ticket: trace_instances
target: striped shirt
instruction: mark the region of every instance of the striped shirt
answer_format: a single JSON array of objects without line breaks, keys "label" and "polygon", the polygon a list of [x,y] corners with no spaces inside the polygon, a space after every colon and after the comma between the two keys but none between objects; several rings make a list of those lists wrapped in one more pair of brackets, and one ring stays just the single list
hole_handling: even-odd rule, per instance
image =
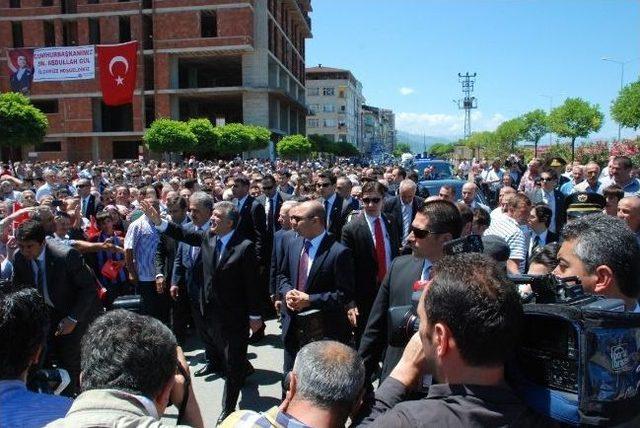
[{"label": "striped shirt", "polygon": [[124,245],[125,250],[133,250],[134,257],[138,280],[145,282],[155,281],[156,275],[155,260],[155,256],[158,244],[160,240],[160,234],[146,216],[144,214],[130,225],[125,236]]},{"label": "striped shirt", "polygon": [[527,238],[517,222],[511,217],[507,215],[503,215],[492,219],[490,226],[484,233],[484,237],[490,235],[497,236],[505,240],[510,250],[510,254],[509,259],[519,261],[519,269],[520,273],[524,273],[526,258],[527,260]]},{"label": "striped shirt", "polygon": [[59,418],[63,418],[73,403],[70,398],[28,391],[24,383],[20,380],[1,380],[0,385],[0,427],[41,427]]}]

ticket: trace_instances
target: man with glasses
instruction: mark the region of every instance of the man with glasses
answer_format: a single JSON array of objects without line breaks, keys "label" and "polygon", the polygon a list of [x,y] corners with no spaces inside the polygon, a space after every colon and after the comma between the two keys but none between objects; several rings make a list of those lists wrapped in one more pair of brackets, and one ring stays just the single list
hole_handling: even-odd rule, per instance
[{"label": "man with glasses", "polygon": [[84,178],[79,180],[76,185],[78,196],[80,197],[81,211],[83,217],[90,219],[91,217],[95,217],[98,212],[102,211],[104,207],[101,203],[96,200],[96,196],[91,193],[91,184],[90,180]]},{"label": "man with glasses", "polygon": [[339,238],[347,218],[352,209],[351,205],[340,195],[336,191],[336,184],[337,180],[334,174],[328,171],[319,173],[315,184],[317,192],[320,196],[318,200],[324,207],[326,213],[326,228],[328,232]]},{"label": "man with glasses", "polygon": [[425,280],[429,278],[432,265],[444,256],[443,245],[447,242],[460,236],[462,228],[462,221],[458,208],[450,201],[436,200],[425,203],[423,208],[417,213],[412,223],[408,241],[413,251],[412,255],[400,256],[393,260],[376,296],[359,348],[359,354],[363,359],[369,382],[377,371],[379,362],[384,354],[384,360],[380,377],[381,383],[401,358],[403,348],[388,345],[388,310],[392,307],[410,305],[412,293],[420,288]]},{"label": "man with glasses", "polygon": [[308,201],[293,207],[290,211],[291,225],[299,235],[289,241],[278,277],[279,294],[285,299],[281,307],[282,323],[282,335],[284,346],[284,376],[292,369],[297,352],[308,338],[304,337],[304,325],[306,319],[313,315],[313,310],[319,310],[323,329],[322,336],[345,343],[349,342],[351,330],[347,318],[346,305],[353,300],[354,281],[352,252],[325,230],[325,212],[322,204],[317,201]]},{"label": "man with glasses", "polygon": [[562,227],[566,222],[566,217],[565,198],[562,192],[557,189],[558,175],[554,169],[549,169],[544,171],[540,174],[541,188],[534,191],[527,195],[532,204],[543,203],[549,206],[552,211],[552,218],[548,229],[553,233],[560,233]]},{"label": "man with glasses", "polygon": [[364,209],[362,213],[349,222],[343,229],[342,236],[342,243],[352,251],[354,257],[355,277],[355,300],[348,311],[349,321],[355,329],[355,341],[358,346],[378,290],[394,258],[398,256],[400,244],[397,227],[392,216],[382,213],[383,202],[386,189],[380,182],[369,182],[364,184],[362,200]]}]

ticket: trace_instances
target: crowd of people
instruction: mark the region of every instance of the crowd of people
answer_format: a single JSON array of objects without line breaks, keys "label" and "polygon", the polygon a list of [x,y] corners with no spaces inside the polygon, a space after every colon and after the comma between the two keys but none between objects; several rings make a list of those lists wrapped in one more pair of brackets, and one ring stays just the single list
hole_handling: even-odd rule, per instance
[{"label": "crowd of people", "polygon": [[[504,382],[504,364],[516,345],[523,318],[521,298],[532,291],[525,286],[516,287],[505,274],[532,273],[579,277],[586,292],[622,299],[627,310],[639,313],[640,185],[629,157],[613,157],[602,171],[597,163],[567,165],[563,159],[531,160],[527,165],[515,155],[505,160],[461,162],[455,166],[465,182],[459,189],[445,183],[437,194],[428,194],[414,170],[397,165],[367,166],[317,161],[302,162],[253,160],[164,162],[160,161],[9,163],[0,171],[0,277],[0,374],[1,426],[102,426],[118,421],[119,426],[162,426],[159,418],[170,403],[181,409],[179,423],[198,427],[203,424],[198,402],[212,397],[194,397],[190,370],[181,349],[190,334],[196,334],[205,351],[205,365],[192,376],[221,375],[225,380],[219,424],[229,427],[276,426],[362,426],[490,425],[547,426],[547,419],[528,410]],[[244,383],[254,370],[247,358],[248,344],[261,344],[266,320],[278,318],[283,345],[283,405],[269,411],[235,410]],[[423,291],[418,310],[420,329],[406,346],[389,343],[389,308],[410,304],[414,291]],[[25,387],[30,371],[53,365],[66,369],[71,377],[66,398],[31,394]],[[449,242],[474,235],[481,236],[485,254],[450,254]],[[426,391],[421,401],[409,401],[414,390]]]}]

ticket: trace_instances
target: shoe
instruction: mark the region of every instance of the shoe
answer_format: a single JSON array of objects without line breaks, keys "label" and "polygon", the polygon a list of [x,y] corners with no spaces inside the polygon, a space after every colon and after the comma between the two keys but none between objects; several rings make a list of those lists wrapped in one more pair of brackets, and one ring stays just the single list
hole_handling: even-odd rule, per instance
[{"label": "shoe", "polygon": [[229,411],[222,411],[217,420],[216,425],[217,426],[221,425],[226,418],[233,412]]},{"label": "shoe", "polygon": [[218,369],[212,364],[206,364],[205,366],[201,368],[194,372],[194,376],[199,377],[200,377],[216,373],[219,369]]},{"label": "shoe", "polygon": [[264,323],[263,323],[262,327],[258,330],[252,334],[248,341],[249,344],[256,344],[265,337],[265,329],[266,327]]}]

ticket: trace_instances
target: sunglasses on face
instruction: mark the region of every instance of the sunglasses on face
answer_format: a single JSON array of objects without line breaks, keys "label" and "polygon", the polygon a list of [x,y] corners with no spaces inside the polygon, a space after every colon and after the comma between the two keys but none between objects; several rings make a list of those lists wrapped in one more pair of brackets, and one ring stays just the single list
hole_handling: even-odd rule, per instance
[{"label": "sunglasses on face", "polygon": [[288,217],[290,218],[290,220],[297,222],[299,222],[308,219],[312,219],[313,217],[314,216],[307,217],[292,215]]},{"label": "sunglasses on face", "polygon": [[366,198],[362,198],[362,202],[365,204],[367,204],[371,203],[376,204],[380,202],[381,200],[381,198],[375,198],[377,197],[372,198],[368,198],[364,197]]},{"label": "sunglasses on face", "polygon": [[410,226],[410,232],[412,232],[417,239],[423,239],[430,235],[431,234],[440,234],[440,232],[436,232],[429,230],[422,229],[412,226]]},{"label": "sunglasses on face", "polygon": [[541,178],[540,181],[545,182],[549,182],[553,181],[553,178],[549,177],[550,178]]},{"label": "sunglasses on face", "polygon": [[316,183],[316,187],[321,188],[325,188],[331,186],[331,183],[326,182],[324,183]]}]

